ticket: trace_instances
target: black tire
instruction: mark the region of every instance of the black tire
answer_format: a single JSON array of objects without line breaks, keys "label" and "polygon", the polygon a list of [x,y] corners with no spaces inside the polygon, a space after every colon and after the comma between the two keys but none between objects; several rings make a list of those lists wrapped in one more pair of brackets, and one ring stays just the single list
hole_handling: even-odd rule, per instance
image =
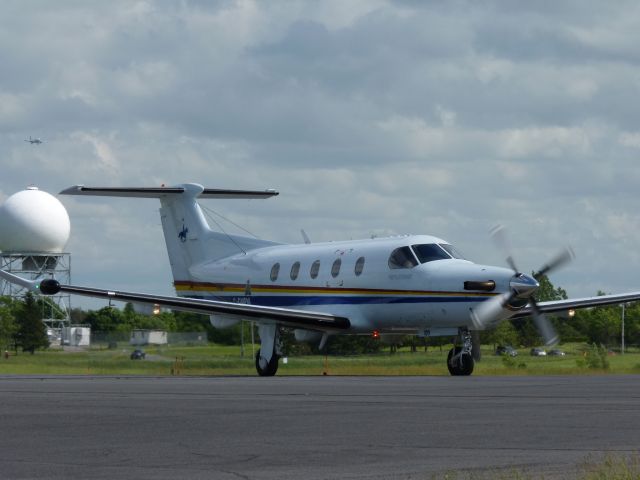
[{"label": "black tire", "polygon": [[261,368],[260,363],[260,349],[258,349],[255,359],[255,364],[257,373],[261,376],[274,376],[277,371],[279,363],[278,364],[279,358],[274,352],[271,359],[265,369]]},{"label": "black tire", "polygon": [[462,349],[462,347],[455,347],[450,350],[448,354],[447,361],[447,366],[449,371],[452,376],[467,376],[471,375],[474,369],[474,361],[471,355],[467,354],[464,354],[459,358],[452,362],[453,357],[457,355]]}]

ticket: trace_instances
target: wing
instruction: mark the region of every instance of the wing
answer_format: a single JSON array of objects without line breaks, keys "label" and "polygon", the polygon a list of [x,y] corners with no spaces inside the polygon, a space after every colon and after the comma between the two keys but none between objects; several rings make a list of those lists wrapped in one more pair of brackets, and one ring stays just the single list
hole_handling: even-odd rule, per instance
[{"label": "wing", "polygon": [[[537,304],[541,313],[555,313],[574,309],[587,308],[625,303],[640,300],[640,292],[629,292],[629,293],[606,295],[591,297],[553,301],[541,302]],[[510,318],[519,318],[531,315],[532,311],[531,307],[525,307]]]},{"label": "wing", "polygon": [[52,295],[62,292],[70,294],[101,298],[118,301],[157,305],[175,310],[186,311],[210,315],[217,314],[236,317],[240,320],[244,319],[277,323],[287,327],[311,329],[329,332],[348,330],[351,325],[348,318],[326,313],[228,302],[173,296],[166,296],[100,289],[73,285],[61,285],[55,279],[37,280],[27,280],[5,271],[0,271],[0,277],[25,288],[30,291],[46,295]]}]

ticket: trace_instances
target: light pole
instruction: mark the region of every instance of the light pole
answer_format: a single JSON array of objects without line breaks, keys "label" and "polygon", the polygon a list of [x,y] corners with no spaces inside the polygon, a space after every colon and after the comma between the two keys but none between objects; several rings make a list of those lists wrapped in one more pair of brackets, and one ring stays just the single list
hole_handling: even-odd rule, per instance
[{"label": "light pole", "polygon": [[622,306],[622,312],[621,333],[621,352],[622,356],[624,354],[625,344],[624,333],[625,335],[625,303],[623,303]]}]

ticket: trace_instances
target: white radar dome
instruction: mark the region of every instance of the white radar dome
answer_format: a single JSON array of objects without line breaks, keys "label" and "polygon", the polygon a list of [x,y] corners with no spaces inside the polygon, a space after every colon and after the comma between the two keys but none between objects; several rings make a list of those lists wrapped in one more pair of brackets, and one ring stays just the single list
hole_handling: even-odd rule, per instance
[{"label": "white radar dome", "polygon": [[63,253],[70,234],[70,222],[68,214],[61,202],[53,196],[35,187],[28,187],[27,189],[16,193],[8,198],[0,207],[0,251],[7,253]]}]

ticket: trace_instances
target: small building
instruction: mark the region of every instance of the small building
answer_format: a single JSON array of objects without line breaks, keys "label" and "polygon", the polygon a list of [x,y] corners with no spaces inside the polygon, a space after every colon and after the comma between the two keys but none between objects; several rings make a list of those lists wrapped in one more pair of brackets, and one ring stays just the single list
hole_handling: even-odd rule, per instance
[{"label": "small building", "polygon": [[86,326],[71,326],[69,327],[63,327],[61,330],[61,341],[62,345],[74,346],[78,347],[83,346],[90,346],[91,328]]},{"label": "small building", "polygon": [[134,346],[151,345],[164,345],[168,343],[167,336],[167,331],[159,330],[150,330],[136,329],[132,330],[129,343]]}]

